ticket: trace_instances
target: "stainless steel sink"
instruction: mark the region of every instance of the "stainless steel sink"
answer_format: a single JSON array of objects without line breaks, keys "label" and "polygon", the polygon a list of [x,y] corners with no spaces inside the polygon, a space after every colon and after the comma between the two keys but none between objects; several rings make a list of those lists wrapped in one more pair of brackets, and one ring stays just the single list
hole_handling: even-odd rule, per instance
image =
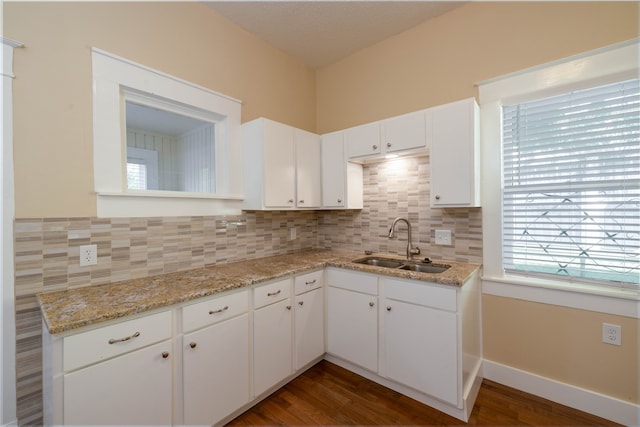
[{"label": "stainless steel sink", "polygon": [[374,257],[368,257],[353,261],[354,263],[365,264],[375,266],[390,268],[398,268],[403,266],[404,264],[402,261],[390,259]]},{"label": "stainless steel sink", "polygon": [[447,270],[451,266],[442,264],[416,264],[410,263],[412,264],[406,264],[399,267],[400,269],[428,273],[441,273]]},{"label": "stainless steel sink", "polygon": [[429,262],[415,261],[392,259],[382,257],[371,256],[352,261],[355,263],[362,264],[386,268],[407,270],[426,273],[442,273],[451,267],[450,265],[442,264],[436,264]]}]

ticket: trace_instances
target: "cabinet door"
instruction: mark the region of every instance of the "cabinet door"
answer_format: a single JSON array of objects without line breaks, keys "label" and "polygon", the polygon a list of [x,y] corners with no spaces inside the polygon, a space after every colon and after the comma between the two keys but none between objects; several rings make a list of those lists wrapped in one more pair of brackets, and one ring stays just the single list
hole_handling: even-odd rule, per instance
[{"label": "cabinet door", "polygon": [[250,397],[249,358],[249,326],[248,313],[192,333],[184,335],[183,346],[184,415],[184,424],[189,425],[213,425],[248,402]]},{"label": "cabinet door", "polygon": [[319,135],[297,129],[296,128],[295,133],[296,170],[297,196],[296,203],[297,207],[302,208],[321,207],[321,143]]},{"label": "cabinet door", "polygon": [[384,363],[386,376],[391,379],[442,400],[457,405],[458,399],[458,361],[456,341],[456,313],[438,310],[398,301],[384,300],[384,347]]},{"label": "cabinet door", "polygon": [[433,207],[480,206],[479,191],[478,129],[477,124],[478,107],[474,99],[470,99],[432,108],[428,112],[428,129],[430,152],[430,167],[431,179],[430,200]]},{"label": "cabinet door", "polygon": [[254,310],[254,338],[253,359],[254,373],[253,371],[254,395],[258,396],[292,373],[292,324],[291,298]]},{"label": "cabinet door", "polygon": [[321,141],[322,145],[322,151],[321,155],[322,161],[322,202],[324,207],[344,207],[346,203],[346,195],[345,191],[346,185],[345,169],[346,160],[344,156],[344,152],[343,131],[322,135]]},{"label": "cabinet door", "polygon": [[377,297],[334,287],[328,287],[327,305],[327,352],[374,372],[378,371],[378,344]]},{"label": "cabinet door", "polygon": [[345,130],[344,135],[348,158],[356,158],[369,156],[381,153],[380,132],[380,123],[378,122],[371,123],[351,128]]},{"label": "cabinet door", "polygon": [[318,288],[295,297],[295,318],[294,322],[295,334],[296,364],[296,370],[300,369],[308,364],[313,360],[323,355],[324,351],[324,312],[323,289]]},{"label": "cabinet door", "polygon": [[388,119],[382,122],[382,128],[383,140],[381,141],[387,153],[422,148],[426,147],[426,137],[425,114],[424,110]]},{"label": "cabinet door", "polygon": [[172,424],[172,372],[171,341],[165,341],[64,375],[64,396],[63,423],[71,425],[168,425]]},{"label": "cabinet door", "polygon": [[293,128],[283,124],[267,120],[264,120],[264,203],[266,207],[286,207],[291,208],[295,206],[295,165]]}]

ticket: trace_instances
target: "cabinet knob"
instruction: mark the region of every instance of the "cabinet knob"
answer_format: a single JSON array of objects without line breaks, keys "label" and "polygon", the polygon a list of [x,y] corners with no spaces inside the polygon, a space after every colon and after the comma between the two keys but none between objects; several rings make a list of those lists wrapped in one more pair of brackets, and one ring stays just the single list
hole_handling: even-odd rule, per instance
[{"label": "cabinet knob", "polygon": [[369,306],[372,307],[375,305],[374,302],[369,302]]},{"label": "cabinet knob", "polygon": [[393,145],[389,142],[388,141],[386,145],[387,147],[388,148],[389,148]]},{"label": "cabinet knob", "polygon": [[286,306],[287,311],[288,310],[291,310],[292,306],[290,305]]},{"label": "cabinet knob", "polygon": [[169,352],[165,352],[167,351],[163,352],[162,351],[162,355],[161,353],[163,359],[167,359],[169,356]]},{"label": "cabinet knob", "polygon": [[305,203],[304,202],[304,199],[302,199],[298,202],[301,204]]},{"label": "cabinet knob", "polygon": [[377,150],[378,146],[374,144],[372,147],[373,150]]},{"label": "cabinet knob", "polygon": [[436,200],[440,200],[440,195],[436,195],[435,198]]},{"label": "cabinet knob", "polygon": [[301,306],[305,305],[304,304],[304,301],[300,301],[297,303]]},{"label": "cabinet knob", "polygon": [[192,341],[189,345],[191,349],[192,348],[193,349],[197,347],[197,343],[193,342]]},{"label": "cabinet knob", "polygon": [[337,201],[338,203],[342,203],[342,199],[340,198],[338,198]]},{"label": "cabinet knob", "polygon": [[392,309],[392,307],[391,306],[387,306],[386,309],[387,311],[391,311]]},{"label": "cabinet knob", "polygon": [[288,202],[290,204],[291,204],[295,201],[293,199],[289,199]]}]

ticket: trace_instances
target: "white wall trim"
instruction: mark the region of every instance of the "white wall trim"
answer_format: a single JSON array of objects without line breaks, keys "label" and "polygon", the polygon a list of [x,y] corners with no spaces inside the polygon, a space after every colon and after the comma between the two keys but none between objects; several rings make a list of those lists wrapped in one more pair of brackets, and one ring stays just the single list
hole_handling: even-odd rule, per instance
[{"label": "white wall trim", "polygon": [[2,50],[1,61],[2,82],[0,86],[2,101],[1,123],[2,145],[0,152],[0,161],[2,165],[2,173],[0,179],[0,198],[1,202],[0,217],[0,239],[2,243],[0,247],[0,273],[1,278],[0,295],[1,300],[0,309],[0,317],[2,324],[0,331],[0,424],[10,426],[17,425],[17,412],[15,340],[15,310],[13,226],[15,214],[14,195],[13,134],[13,108],[12,81],[14,77],[13,70],[13,52],[15,48],[22,47],[22,43],[2,37]]},{"label": "white wall trim", "polygon": [[640,301],[636,290],[619,290],[600,288],[595,288],[591,294],[584,287],[578,286],[571,288],[567,286],[546,286],[531,282],[509,280],[509,279],[483,276],[482,281],[482,293],[497,296],[517,299],[565,307],[636,318],[640,318]]},{"label": "white wall trim", "polygon": [[635,426],[640,425],[640,405],[624,401],[616,398],[544,377],[525,371],[485,359],[483,363],[483,373],[485,378],[540,397],[628,426]]}]

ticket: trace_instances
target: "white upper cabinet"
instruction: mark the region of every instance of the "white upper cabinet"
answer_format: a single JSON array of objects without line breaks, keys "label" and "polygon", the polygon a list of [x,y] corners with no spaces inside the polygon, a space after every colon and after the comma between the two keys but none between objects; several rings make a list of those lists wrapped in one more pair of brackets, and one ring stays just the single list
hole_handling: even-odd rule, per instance
[{"label": "white upper cabinet", "polygon": [[322,135],[321,140],[322,184],[322,207],[327,208],[363,209],[363,172],[362,165],[349,162],[346,161],[344,145],[344,131],[340,131]]},{"label": "white upper cabinet", "polygon": [[445,208],[450,207],[480,207],[480,185],[479,178],[480,174],[479,157],[479,110],[475,99],[471,98],[431,108],[427,112],[427,134],[430,150],[430,171],[431,177],[430,200],[431,207]]},{"label": "white upper cabinet", "polygon": [[266,119],[261,118],[244,124],[242,130],[243,147],[245,160],[244,171],[244,182],[245,194],[244,209],[255,210],[310,208],[321,207],[320,137],[317,135]]},{"label": "white upper cabinet", "polygon": [[378,159],[392,154],[401,155],[420,153],[426,154],[426,147],[425,110],[411,113],[351,128],[345,130],[344,135],[348,159],[352,161],[365,162]]},{"label": "white upper cabinet", "polygon": [[346,129],[344,132],[344,136],[347,149],[347,154],[349,159],[367,157],[381,154],[381,147],[380,122],[376,122]]},{"label": "white upper cabinet", "polygon": [[382,121],[382,137],[383,149],[388,153],[392,153],[418,149],[426,149],[425,111],[420,111],[395,117]]},{"label": "white upper cabinet", "polygon": [[321,140],[319,135],[299,129],[294,129],[294,136],[296,159],[296,193],[297,197],[296,202],[297,207],[304,208],[316,208],[321,206],[321,164],[320,160],[321,152]]}]

